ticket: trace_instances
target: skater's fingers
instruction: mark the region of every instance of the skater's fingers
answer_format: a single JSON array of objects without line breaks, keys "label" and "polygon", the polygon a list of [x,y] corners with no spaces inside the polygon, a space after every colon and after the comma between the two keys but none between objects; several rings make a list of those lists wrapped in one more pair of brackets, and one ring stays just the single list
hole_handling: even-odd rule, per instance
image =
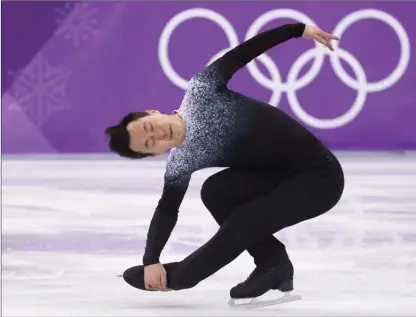
[{"label": "skater's fingers", "polygon": [[161,287],[164,288],[162,289],[166,291],[167,289],[167,275],[165,270],[164,272],[162,272],[160,277]]},{"label": "skater's fingers", "polygon": [[146,280],[145,282],[145,286],[146,290],[151,290],[152,288],[152,287]]},{"label": "skater's fingers", "polygon": [[334,35],[323,31],[322,30],[319,34],[320,36],[325,38],[328,39],[336,40],[340,40],[340,37]]},{"label": "skater's fingers", "polygon": [[326,46],[326,44],[327,44],[325,39],[317,35],[314,37],[315,40],[322,44]]},{"label": "skater's fingers", "polygon": [[158,290],[158,284],[159,284],[157,280],[158,279],[153,278],[149,278],[147,281],[148,287],[149,285],[149,290]]},{"label": "skater's fingers", "polygon": [[154,291],[157,290],[152,284],[153,283],[147,283],[146,288],[148,290]]},{"label": "skater's fingers", "polygon": [[322,44],[328,48],[332,51],[334,51],[334,50],[330,42],[324,38],[319,36],[317,36],[316,35],[315,40]]},{"label": "skater's fingers", "polygon": [[151,285],[153,288],[158,290],[161,291],[163,290],[161,285],[160,278],[161,277],[156,277],[152,279],[151,284]]}]

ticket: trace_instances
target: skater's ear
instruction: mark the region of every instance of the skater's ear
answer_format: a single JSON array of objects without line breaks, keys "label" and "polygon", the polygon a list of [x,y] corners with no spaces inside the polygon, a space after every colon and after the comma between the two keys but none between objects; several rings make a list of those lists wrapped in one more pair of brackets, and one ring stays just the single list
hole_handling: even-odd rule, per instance
[{"label": "skater's ear", "polygon": [[123,157],[134,159],[141,159],[146,157],[151,156],[151,154],[138,152],[133,151],[130,147],[130,135],[127,129],[127,125],[132,122],[141,118],[150,115],[146,112],[134,112],[128,114],[124,117],[122,119],[118,125],[110,126],[105,129],[105,134],[109,137],[108,144],[111,151],[116,153]]},{"label": "skater's ear", "polygon": [[146,110],[146,112],[150,115],[161,114],[160,111],[156,110]]}]

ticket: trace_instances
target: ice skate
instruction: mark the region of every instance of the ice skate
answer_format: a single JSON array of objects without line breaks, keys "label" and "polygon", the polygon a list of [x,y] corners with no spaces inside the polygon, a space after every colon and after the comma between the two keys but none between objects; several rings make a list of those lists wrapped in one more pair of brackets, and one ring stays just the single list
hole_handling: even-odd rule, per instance
[{"label": "ice skate", "polygon": [[139,265],[130,268],[126,270],[123,274],[119,275],[118,276],[122,277],[125,281],[126,283],[135,288],[146,291],[154,291],[152,290],[148,290],[145,288],[144,277],[144,267],[143,265]]},{"label": "ice skate", "polygon": [[[253,308],[279,304],[299,300],[302,298],[298,295],[293,295],[293,265],[288,261],[287,263],[267,269],[256,268],[245,281],[232,288],[230,292],[231,299],[229,302],[229,306],[236,308]],[[259,297],[270,291],[273,292],[272,296],[276,295],[273,299],[265,300],[260,300]]]},{"label": "ice skate", "polygon": [[[194,287],[196,284],[191,284],[184,278],[182,278],[180,272],[178,275],[178,262],[174,262],[170,263],[164,264],[163,265],[167,273],[167,287],[171,290],[175,291],[182,290]],[[137,265],[139,266],[134,266],[126,270],[122,275],[116,275],[122,277],[126,283],[135,288],[146,291],[156,291],[146,289],[144,279],[144,265]]]}]

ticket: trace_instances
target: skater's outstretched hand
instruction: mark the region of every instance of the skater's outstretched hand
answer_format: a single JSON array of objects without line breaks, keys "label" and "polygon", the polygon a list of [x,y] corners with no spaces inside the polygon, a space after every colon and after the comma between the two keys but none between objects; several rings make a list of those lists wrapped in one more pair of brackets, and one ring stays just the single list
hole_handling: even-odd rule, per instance
[{"label": "skater's outstretched hand", "polygon": [[144,277],[145,287],[148,291],[149,290],[170,291],[167,287],[167,274],[165,269],[162,264],[157,263],[159,264],[154,264],[146,266],[145,265],[144,272]]},{"label": "skater's outstretched hand", "polygon": [[326,32],[322,31],[319,27],[308,25],[306,25],[304,32],[302,36],[304,38],[309,39],[313,39],[319,42],[325,46],[332,51],[334,51],[334,49],[332,45],[331,44],[331,40],[340,40],[340,38],[336,36]]}]

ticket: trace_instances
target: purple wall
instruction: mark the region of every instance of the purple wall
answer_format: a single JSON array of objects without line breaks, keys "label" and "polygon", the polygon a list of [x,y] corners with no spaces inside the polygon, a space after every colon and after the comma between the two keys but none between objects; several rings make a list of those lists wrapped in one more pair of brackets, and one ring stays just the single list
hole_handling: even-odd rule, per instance
[{"label": "purple wall", "polygon": [[[16,12],[3,5],[2,14],[10,18],[2,24],[7,67],[8,89],[2,95],[3,153],[108,152],[103,131],[105,127],[116,122],[128,111],[156,108],[168,113],[180,105],[186,81],[215,57],[261,30],[296,20],[317,25],[342,37],[339,47],[330,57],[322,50],[313,50],[314,44],[307,40],[292,40],[272,50],[242,71],[232,81],[230,87],[279,107],[301,122],[333,149],[386,149],[391,150],[416,149],[416,64],[413,44],[416,40],[415,2],[391,2],[335,3],[321,2],[302,3],[280,2],[181,2],[102,2],[78,3],[73,7],[56,7],[44,17],[38,13],[38,20],[54,20],[56,24],[47,40],[33,41],[36,53],[30,61],[19,63],[26,66],[20,70],[7,64],[12,57],[19,59],[19,47],[7,44],[14,39],[5,33],[13,34],[13,20],[19,19],[21,26],[27,21],[26,32],[34,38],[45,29],[31,26],[29,18],[13,17]],[[19,2],[21,11],[30,4]],[[169,25],[173,26],[173,32],[169,36]]]}]

